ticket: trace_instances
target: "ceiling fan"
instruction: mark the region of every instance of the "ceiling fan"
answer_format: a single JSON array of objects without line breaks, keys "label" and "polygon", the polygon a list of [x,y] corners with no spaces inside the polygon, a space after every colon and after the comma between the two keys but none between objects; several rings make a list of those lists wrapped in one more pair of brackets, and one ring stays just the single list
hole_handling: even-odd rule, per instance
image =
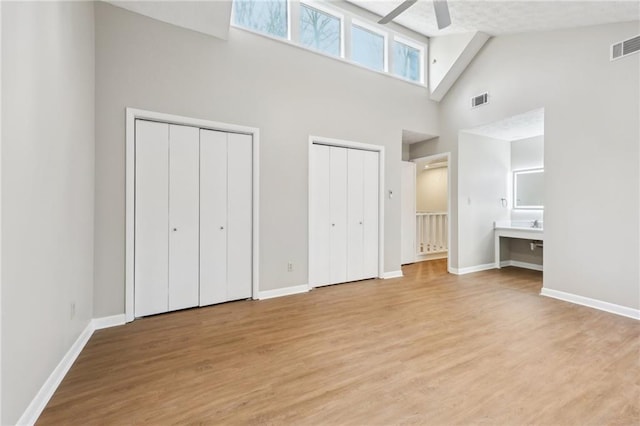
[{"label": "ceiling fan", "polygon": [[[433,2],[435,13],[438,29],[442,29],[445,28],[451,24],[451,20],[447,0],[433,0]],[[418,1],[416,0],[406,0],[377,22],[380,24],[386,24],[402,13]]]}]

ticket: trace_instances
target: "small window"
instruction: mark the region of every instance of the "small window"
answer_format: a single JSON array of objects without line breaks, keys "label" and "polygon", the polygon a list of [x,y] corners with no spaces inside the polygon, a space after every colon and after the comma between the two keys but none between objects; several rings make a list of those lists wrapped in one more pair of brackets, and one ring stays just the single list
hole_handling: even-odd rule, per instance
[{"label": "small window", "polygon": [[352,46],[351,57],[352,61],[359,64],[378,71],[385,71],[385,37],[382,35],[364,28],[353,23],[352,28]]},{"label": "small window", "polygon": [[393,41],[393,70],[394,74],[409,80],[419,82],[421,81],[421,50],[398,41]]},{"label": "small window", "polygon": [[257,31],[281,38],[287,38],[288,34],[288,17],[287,0],[233,0],[233,10],[234,24],[249,29]]},{"label": "small window", "polygon": [[341,56],[341,20],[337,17],[304,4],[300,4],[300,43],[304,46],[335,56]]}]

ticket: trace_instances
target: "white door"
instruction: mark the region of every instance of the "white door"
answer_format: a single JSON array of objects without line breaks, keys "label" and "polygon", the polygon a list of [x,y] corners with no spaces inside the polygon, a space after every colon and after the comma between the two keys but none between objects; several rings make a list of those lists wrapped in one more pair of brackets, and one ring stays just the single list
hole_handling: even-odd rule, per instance
[{"label": "white door", "polygon": [[136,156],[135,181],[135,262],[134,266],[135,298],[135,316],[144,316],[168,311],[169,279],[167,272],[169,267],[169,232],[168,228],[169,218],[168,210],[169,190],[169,124],[136,120],[135,152]]},{"label": "white door", "polygon": [[311,144],[310,171],[310,189],[311,193],[309,207],[309,236],[310,240],[309,251],[309,271],[310,285],[314,287],[330,283],[331,278],[330,267],[330,226],[331,222],[330,209],[331,202],[330,193],[330,147],[325,145]]},{"label": "white door", "polygon": [[342,283],[347,281],[347,149],[339,147],[330,147],[330,177],[329,181],[330,193],[330,219],[331,225],[329,233],[330,235],[330,280],[328,284]]},{"label": "white door", "polygon": [[199,263],[198,259],[199,247],[199,129],[194,127],[169,125],[169,203],[168,207],[169,215],[169,311],[197,306],[199,302]]},{"label": "white door", "polygon": [[405,264],[414,263],[416,259],[417,246],[416,241],[416,164],[412,162],[403,162],[401,164],[401,264]]},{"label": "white door", "polygon": [[229,133],[228,138],[228,153],[227,157],[228,189],[227,198],[228,202],[227,215],[228,230],[227,247],[227,264],[228,300],[234,300],[250,298],[252,294],[252,186],[253,179],[252,170],[252,137],[248,135]]},{"label": "white door", "polygon": [[363,278],[373,278],[378,276],[379,266],[378,262],[379,256],[379,196],[380,192],[379,181],[380,176],[379,167],[379,153],[371,151],[363,151],[363,224],[364,228],[363,237]]},{"label": "white door", "polygon": [[378,276],[379,192],[379,156],[377,152],[312,144],[310,160],[310,215],[309,275],[310,285],[314,287],[370,278]]},{"label": "white door", "polygon": [[200,209],[201,223],[200,246],[200,306],[234,300],[251,298],[252,292],[252,136],[221,132],[202,129],[200,133]]},{"label": "white door", "polygon": [[364,278],[364,176],[364,150],[348,149],[347,152],[347,281],[352,281],[359,280]]},{"label": "white door", "polygon": [[200,217],[202,218],[200,226],[200,306],[224,302],[228,300],[227,284],[227,149],[228,133],[208,130],[200,130]]}]

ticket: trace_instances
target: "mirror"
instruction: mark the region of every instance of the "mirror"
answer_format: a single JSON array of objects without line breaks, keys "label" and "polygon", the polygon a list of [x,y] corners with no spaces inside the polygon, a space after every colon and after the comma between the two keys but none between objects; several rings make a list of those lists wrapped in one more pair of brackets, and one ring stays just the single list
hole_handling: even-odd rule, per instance
[{"label": "mirror", "polygon": [[544,209],[544,196],[544,168],[536,169],[515,171],[513,180],[514,196],[514,209]]}]

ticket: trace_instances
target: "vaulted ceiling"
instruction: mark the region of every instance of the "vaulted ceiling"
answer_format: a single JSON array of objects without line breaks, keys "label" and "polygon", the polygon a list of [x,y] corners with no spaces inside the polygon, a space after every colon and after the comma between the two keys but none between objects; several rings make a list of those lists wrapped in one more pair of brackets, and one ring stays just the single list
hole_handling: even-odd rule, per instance
[{"label": "vaulted ceiling", "polygon": [[[492,35],[498,35],[523,32],[543,31],[618,22],[640,20],[640,0],[616,1],[562,1],[514,0],[506,1],[448,0],[452,25],[444,30],[437,30],[432,0],[419,0],[411,7],[393,21],[426,36],[432,36],[479,31]],[[347,0],[347,1],[381,16],[386,15],[404,0]]]}]

